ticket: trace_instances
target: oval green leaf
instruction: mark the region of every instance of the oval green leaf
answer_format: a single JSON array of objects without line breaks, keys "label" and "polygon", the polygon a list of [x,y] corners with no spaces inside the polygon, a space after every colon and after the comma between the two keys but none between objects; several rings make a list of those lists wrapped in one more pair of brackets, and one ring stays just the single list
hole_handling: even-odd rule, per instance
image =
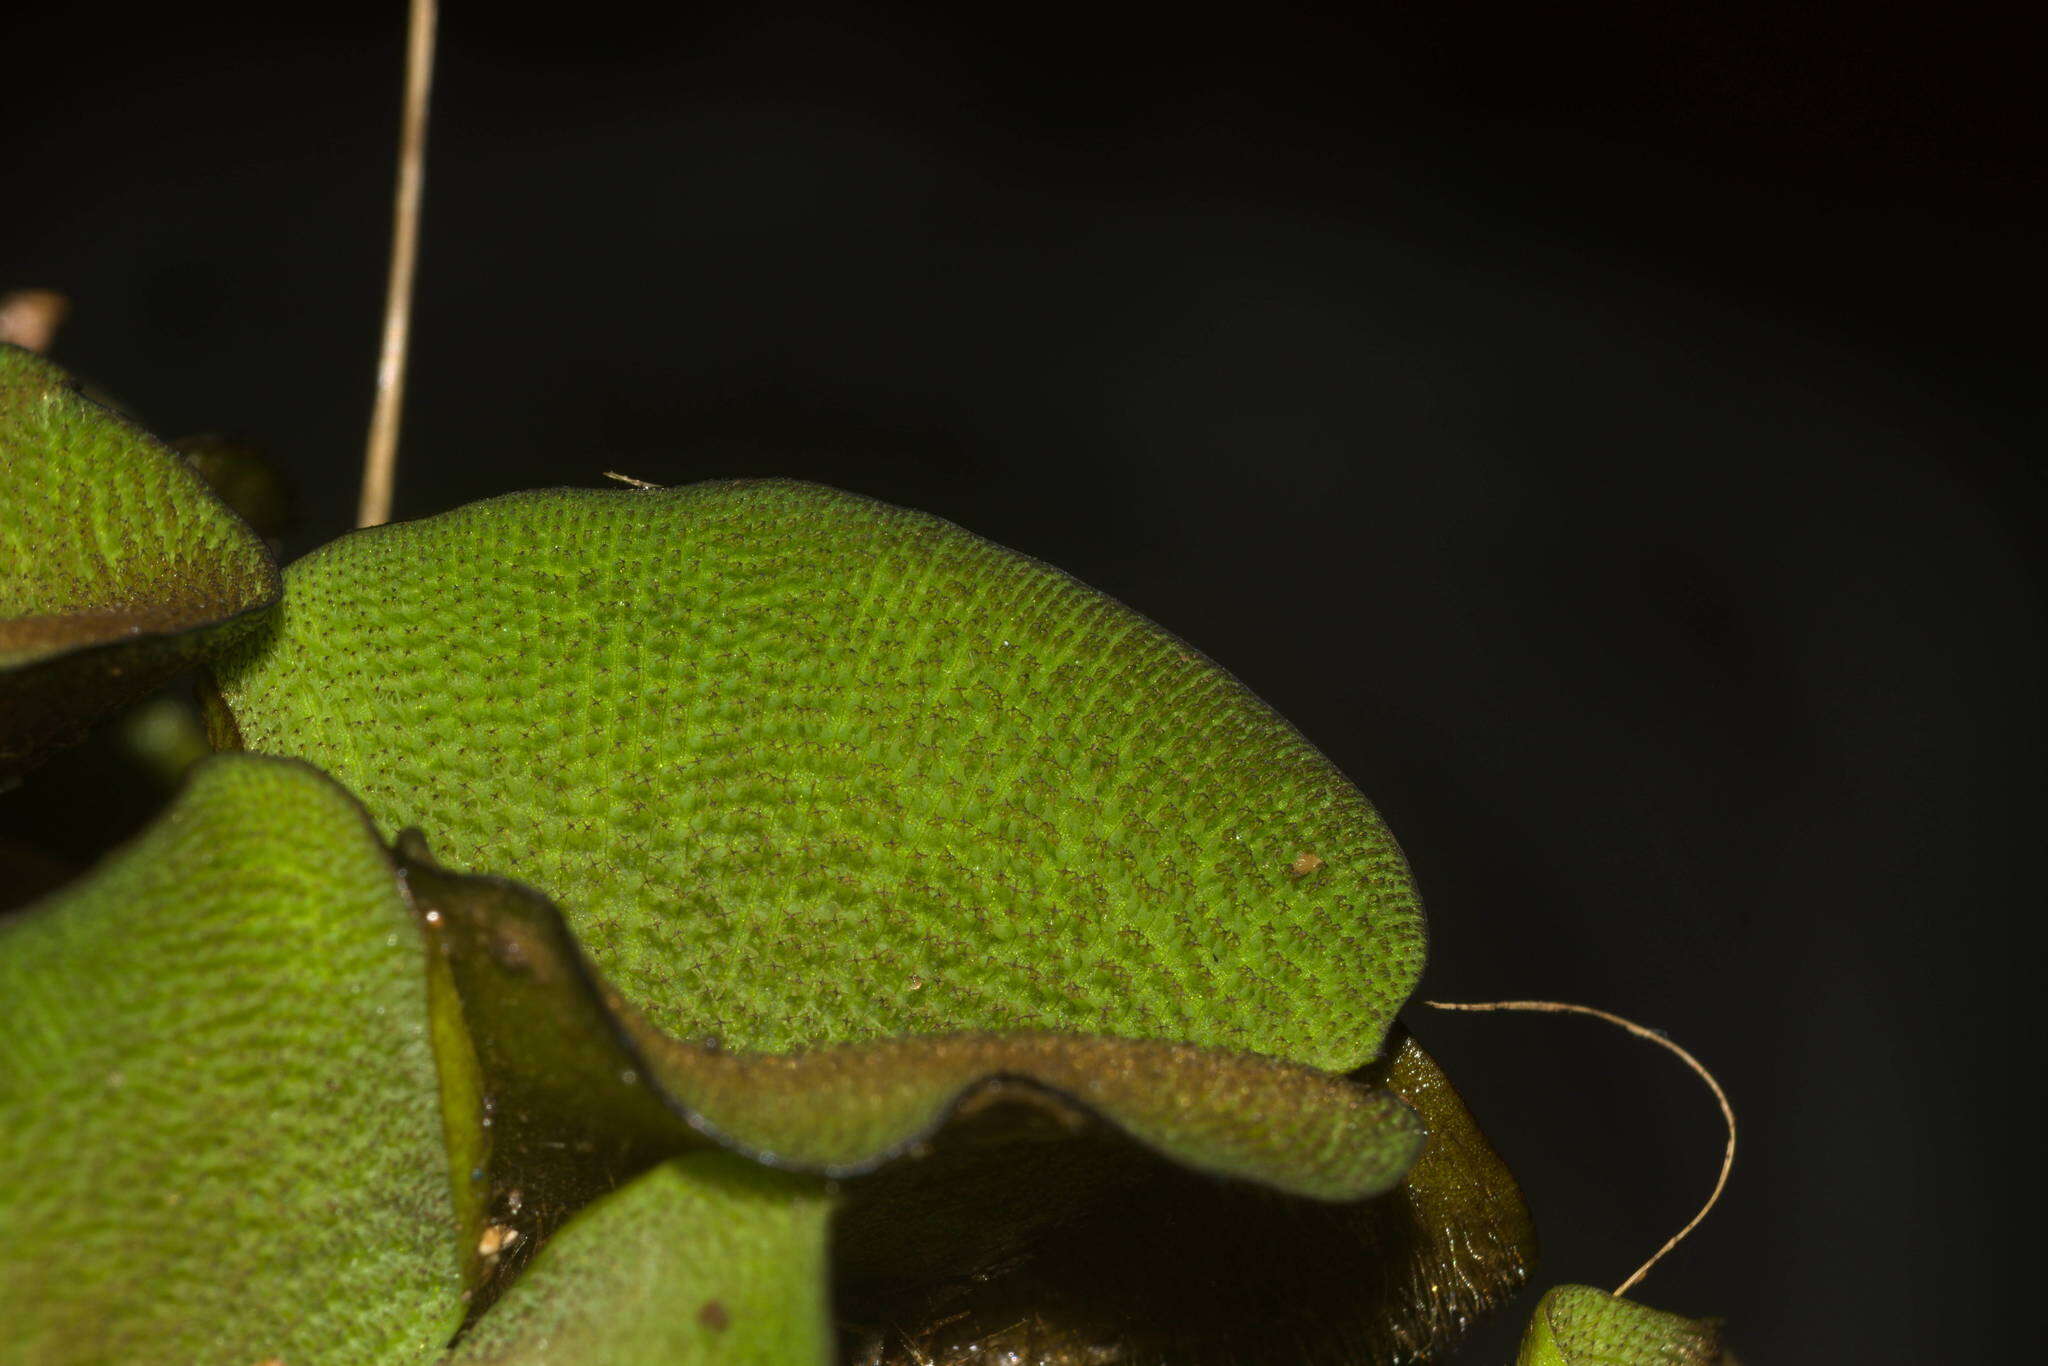
[{"label": "oval green leaf", "polygon": [[307,757],[352,787],[388,829],[420,825],[450,864],[513,875],[558,897],[603,973],[668,1036],[778,1053],[906,1035],[1043,1031],[1168,1040],[1344,1071],[1374,1058],[1424,959],[1423,917],[1398,847],[1364,797],[1282,719],[1181,640],[1065,575],[937,519],[809,485],[758,481],[645,492],[560,490],[520,494],[342,538],[292,567],[279,620],[218,670],[230,731],[249,749]]},{"label": "oval green leaf", "polygon": [[262,540],[225,506],[187,462],[119,415],[83,397],[69,376],[41,356],[0,344],[0,778],[23,771],[108,709],[143,694],[227,642],[279,596],[279,571]]},{"label": "oval green leaf", "polygon": [[1587,1285],[1563,1285],[1546,1292],[1532,1315],[1517,1358],[1517,1366],[1715,1366],[1723,1361],[1719,1320],[1696,1320],[1654,1309]]},{"label": "oval green leaf", "polygon": [[825,1366],[833,1360],[828,1266],[829,1219],[834,1203],[822,1182],[769,1171],[728,1154],[709,1151],[677,1157],[596,1201],[549,1242],[506,1295],[465,1336],[447,1366]]},{"label": "oval green leaf", "polygon": [[204,761],[167,814],[83,881],[0,925],[0,996],[8,1012],[0,1046],[0,1315],[6,1360],[48,1366],[108,1362],[385,1366],[434,1360],[462,1318],[460,1280],[426,1000],[422,943],[385,853],[359,807],[330,781],[299,763],[239,756]]}]

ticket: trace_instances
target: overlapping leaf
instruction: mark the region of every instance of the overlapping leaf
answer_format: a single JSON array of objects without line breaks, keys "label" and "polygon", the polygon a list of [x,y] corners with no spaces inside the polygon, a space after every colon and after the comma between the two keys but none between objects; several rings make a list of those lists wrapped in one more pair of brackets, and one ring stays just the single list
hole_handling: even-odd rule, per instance
[{"label": "overlapping leaf", "polygon": [[384,850],[356,804],[324,777],[295,762],[233,756],[204,762],[167,815],[83,882],[0,926],[0,999],[8,1006],[0,1053],[0,1355],[23,1364],[288,1361],[294,1366],[386,1366],[434,1360],[463,1313],[448,1170],[430,1041],[422,943]]},{"label": "overlapping leaf", "polygon": [[279,596],[278,570],[263,542],[225,506],[186,462],[124,419],[83,397],[63,371],[31,352],[0,344],[0,779],[27,768],[97,715],[144,692],[225,642]]},{"label": "overlapping leaf", "polygon": [[418,824],[451,865],[501,872],[548,891],[607,977],[667,1035],[774,1053],[906,1035],[1037,1030],[1173,1040],[1344,1071],[1374,1057],[1423,960],[1423,920],[1399,850],[1363,796],[1277,715],[1177,638],[1062,574],[936,519],[811,486],[763,481],[646,492],[550,491],[499,498],[427,520],[349,535],[293,566],[278,624],[220,669],[223,736],[318,763],[356,791],[389,829]]},{"label": "overlapping leaf", "polygon": [[[1001,1184],[972,1182],[974,1143],[935,1144],[934,1172],[899,1166],[852,1184],[840,1224],[837,1265],[850,1359],[885,1366],[985,1366],[989,1363],[1170,1362],[1178,1366],[1337,1366],[1436,1359],[1462,1339],[1475,1317],[1504,1301],[1525,1279],[1533,1253],[1533,1233],[1516,1187],[1428,1056],[1404,1033],[1361,1083],[1385,1082],[1419,1111],[1430,1128],[1430,1145],[1400,1189],[1369,1200],[1337,1203],[1288,1199],[1155,1163],[1141,1168],[1100,1147],[1078,1169],[1088,1196],[1082,1209],[1049,1221],[1038,1212],[1076,1184],[1077,1158],[1012,1162]],[[980,1245],[1000,1253],[985,1275],[938,1276],[937,1256],[966,1265],[943,1224],[927,1215],[934,1189],[975,1205],[987,1218],[973,1229]],[[926,1251],[936,1230],[937,1257]]]},{"label": "overlapping leaf", "polygon": [[[1421,1149],[1424,1129],[1412,1111],[1389,1092],[1295,1064],[1163,1041],[1046,1034],[916,1036],[770,1056],[668,1039],[590,974],[556,909],[532,890],[496,879],[452,876],[426,862],[420,844],[402,844],[409,887],[446,953],[476,1046],[488,1075],[509,1076],[548,1071],[564,1105],[577,1092],[647,1086],[698,1133],[767,1164],[843,1177],[871,1170],[925,1140],[962,1107],[992,1091],[1060,1113],[1079,1106],[1182,1165],[1312,1198],[1355,1201],[1399,1183]],[[527,1020],[547,1018],[549,1039],[532,1038]],[[605,1127],[620,1134],[639,1127],[608,1116]]]},{"label": "overlapping leaf", "polygon": [[[451,1130],[475,1135],[460,1161],[478,1178],[468,1240],[493,1249],[470,1267],[481,1309],[510,1282],[530,1250],[577,1228],[576,1210],[673,1154],[720,1145],[757,1160],[851,1177],[835,1231],[833,1268],[848,1349],[890,1360],[1002,1361],[996,1342],[1016,1328],[1044,1350],[1166,1352],[1171,1361],[1356,1361],[1443,1347],[1524,1278],[1532,1243],[1519,1193],[1438,1071],[1404,1033],[1387,1061],[1351,1079],[1258,1058],[1148,1041],[1038,1035],[921,1037],[772,1057],[664,1040],[590,970],[547,899],[515,883],[440,871],[411,838],[401,841],[402,867],[446,983],[435,999],[459,1019],[481,1085],[451,1110]],[[1285,1303],[1233,1321],[1218,1305],[1245,1306],[1255,1287]],[[862,1347],[877,1324],[894,1328]]]},{"label": "overlapping leaf", "polygon": [[775,1173],[723,1152],[676,1157],[599,1200],[547,1245],[516,1285],[464,1339],[448,1366],[800,1366],[824,1366],[831,1358],[828,1221],[834,1202],[822,1182]]},{"label": "overlapping leaf", "polygon": [[[1430,1228],[1432,1214],[1476,1191],[1522,1218],[1511,1181],[1469,1153],[1432,1185],[1395,1187],[1417,1147],[1415,1117],[1386,1090],[1336,1076],[1376,1057],[1422,962],[1423,921],[1398,850],[1364,798],[1277,716],[1182,642],[1060,573],[933,519],[802,484],[742,483],[645,493],[557,491],[514,496],[342,539],[292,568],[286,610],[221,669],[212,726],[219,742],[312,758],[356,788],[387,828],[418,824],[454,865],[510,874],[557,897],[570,923],[512,884],[465,882],[412,858],[412,891],[443,942],[435,1000],[460,1013],[477,1085],[447,1102],[481,1183],[462,1199],[471,1230],[519,1232],[518,1250],[472,1259],[481,1308],[576,1209],[675,1152],[715,1142],[761,1161],[859,1177],[839,1229],[843,1324],[879,1309],[919,1327],[980,1320],[953,1302],[1037,1286],[1055,1316],[1019,1319],[1069,1342],[1230,1342],[1205,1298],[1126,1284],[1136,1320],[1099,1296],[1128,1276],[1048,1249],[1130,1200],[1196,1206],[1241,1229],[1269,1267],[1348,1268],[1350,1312],[1316,1311],[1275,1356],[1333,1342],[1438,1343],[1523,1272],[1526,1224],[1474,1244]],[[1157,1245],[1137,1244],[1130,1265],[1158,1267]]]}]

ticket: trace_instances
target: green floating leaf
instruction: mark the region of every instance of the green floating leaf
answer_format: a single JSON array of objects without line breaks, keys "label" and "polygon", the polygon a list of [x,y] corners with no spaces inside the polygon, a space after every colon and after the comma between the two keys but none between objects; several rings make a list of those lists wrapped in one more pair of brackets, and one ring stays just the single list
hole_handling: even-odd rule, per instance
[{"label": "green floating leaf", "polygon": [[295,1366],[382,1366],[435,1360],[463,1312],[424,985],[422,943],[386,855],[358,805],[324,777],[298,763],[234,756],[203,762],[167,814],[84,881],[0,925],[0,992],[8,1020],[0,1040],[0,1306],[7,1360],[29,1363],[252,1363],[279,1357]]},{"label": "green floating leaf", "polygon": [[1716,1366],[1724,1361],[1718,1319],[1696,1320],[1653,1309],[1586,1285],[1563,1285],[1547,1291],[1534,1312],[1517,1357],[1517,1366]]},{"label": "green floating leaf", "polygon": [[677,1157],[597,1201],[549,1242],[503,1299],[464,1337],[448,1366],[691,1366],[698,1362],[736,1366],[824,1366],[832,1360],[827,1258],[832,1200],[822,1182],[764,1170],[730,1154],[706,1152]]},{"label": "green floating leaf", "polygon": [[557,896],[604,974],[668,1036],[776,1054],[906,1035],[1038,1031],[1168,1040],[1344,1071],[1374,1058],[1424,959],[1423,917],[1397,846],[1363,796],[1295,731],[1222,670],[1147,620],[1053,569],[933,518],[812,486],[765,481],[647,491],[524,493],[342,538],[293,566],[277,625],[221,667],[217,736],[319,763],[356,791],[388,829],[420,825],[452,864],[514,875]]},{"label": "green floating leaf", "polygon": [[[1387,1061],[1350,1080],[1257,1058],[1151,1042],[1068,1037],[928,1037],[774,1057],[681,1046],[656,1036],[583,962],[556,910],[536,892],[501,879],[445,873],[410,834],[399,842],[406,881],[448,986],[435,1000],[453,1008],[479,1084],[465,1099],[476,1183],[469,1238],[490,1253],[471,1265],[483,1325],[521,1262],[581,1207],[671,1154],[727,1143],[756,1158],[804,1164],[850,1177],[834,1232],[833,1275],[843,1339],[854,1360],[981,1362],[962,1343],[1064,1343],[1077,1352],[1166,1350],[1171,1361],[1360,1361],[1356,1352],[1442,1347],[1525,1276],[1532,1240],[1518,1191],[1436,1068],[1403,1031]],[[1407,1171],[1421,1133],[1408,1102],[1429,1128],[1429,1145]]]},{"label": "green floating leaf", "polygon": [[142,694],[229,640],[280,594],[277,567],[261,540],[227,508],[185,461],[121,417],[81,396],[65,372],[33,353],[0,344],[0,778],[25,770],[103,711]]}]

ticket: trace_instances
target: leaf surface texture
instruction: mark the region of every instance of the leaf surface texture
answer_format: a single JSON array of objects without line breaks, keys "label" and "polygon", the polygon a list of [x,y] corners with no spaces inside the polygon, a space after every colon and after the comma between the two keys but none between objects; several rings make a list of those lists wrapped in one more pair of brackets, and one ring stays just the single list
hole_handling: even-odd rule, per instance
[{"label": "leaf surface texture", "polygon": [[1164,1039],[1346,1071],[1375,1056],[1423,961],[1423,920],[1400,851],[1364,797],[1277,715],[1181,640],[1065,575],[937,519],[809,485],[754,481],[649,492],[559,490],[515,495],[343,538],[293,566],[281,620],[220,671],[221,693],[244,746],[311,759],[356,790],[387,829],[419,825],[449,865],[509,874],[554,896],[606,977],[666,1035],[777,1053],[905,1035],[1047,1031]]},{"label": "leaf surface texture", "polygon": [[65,372],[34,353],[0,344],[0,777],[27,768],[102,712],[142,694],[223,644],[279,596],[279,575],[268,549],[183,459],[119,415],[83,397]]},{"label": "leaf surface texture", "polygon": [[422,944],[384,851],[358,805],[324,777],[297,763],[235,755],[203,762],[167,814],[85,880],[0,925],[0,993],[8,1019],[0,1035],[0,1314],[10,1364],[257,1362],[276,1357],[298,1366],[385,1366],[433,1359],[461,1318],[455,1232],[428,1024]]}]

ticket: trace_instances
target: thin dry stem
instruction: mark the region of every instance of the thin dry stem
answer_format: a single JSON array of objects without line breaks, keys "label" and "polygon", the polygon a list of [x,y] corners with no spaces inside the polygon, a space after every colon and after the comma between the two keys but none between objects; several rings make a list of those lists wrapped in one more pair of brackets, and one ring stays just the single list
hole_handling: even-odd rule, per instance
[{"label": "thin dry stem", "polygon": [[1619,1298],[1644,1279],[1650,1270],[1702,1222],[1722,1195],[1731,1173],[1737,1145],[1737,1123],[1735,1113],[1721,1085],[1706,1067],[1688,1051],[1659,1032],[1601,1009],[1569,1003],[1529,1000],[1478,1003],[1422,1002],[1431,1008],[1460,1011],[1519,1011],[1580,1014],[1600,1019],[1672,1052],[1697,1074],[1711,1091],[1725,1120],[1727,1135],[1722,1164],[1715,1185],[1701,1210],[1613,1292]]},{"label": "thin dry stem", "polygon": [[662,488],[662,485],[641,479],[615,471],[604,471],[605,477],[640,490],[656,490]]},{"label": "thin dry stem", "polygon": [[407,47],[407,72],[394,212],[393,243],[385,306],[385,322],[378,367],[375,405],[366,449],[357,524],[361,528],[389,521],[393,495],[399,423],[401,418],[424,181],[425,153],[436,19],[436,0],[412,0]]},{"label": "thin dry stem", "polygon": [[45,289],[23,289],[9,292],[0,297],[0,342],[10,343],[43,354],[49,350],[70,308],[69,301],[64,295]]}]

